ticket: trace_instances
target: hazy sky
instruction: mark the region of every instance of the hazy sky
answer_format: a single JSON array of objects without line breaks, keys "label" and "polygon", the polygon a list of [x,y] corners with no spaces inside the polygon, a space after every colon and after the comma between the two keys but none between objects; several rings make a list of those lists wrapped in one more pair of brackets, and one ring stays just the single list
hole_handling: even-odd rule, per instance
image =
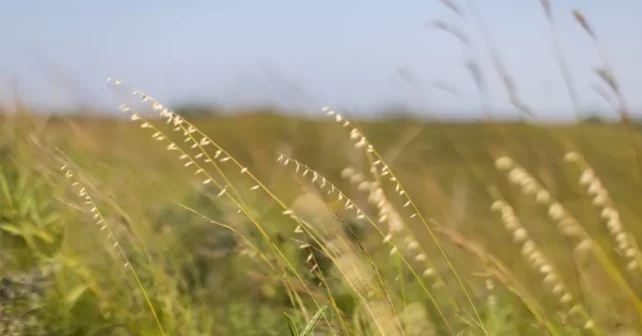
[{"label": "hazy sky", "polygon": [[[112,75],[171,104],[190,101],[214,102],[225,105],[276,104],[291,108],[305,108],[314,112],[326,105],[356,109],[366,112],[372,108],[402,104],[450,113],[479,115],[479,97],[464,63],[470,57],[481,62],[482,70],[489,81],[490,107],[495,115],[514,114],[488,55],[488,50],[468,7],[464,7],[467,17],[461,20],[437,0],[346,0],[304,1],[287,0],[253,1],[241,0],[179,1],[155,0],[68,1],[0,0],[0,97],[6,100],[12,87],[18,87],[22,100],[42,106],[94,105],[103,108],[114,108],[118,102],[104,80]],[[571,9],[580,9],[598,33],[630,107],[640,109],[642,104],[642,0],[551,0],[564,50],[583,106],[606,109],[608,105],[590,87],[600,83],[592,70],[602,63],[591,41],[572,18]],[[460,4],[474,4],[516,85],[523,100],[534,108],[540,118],[573,116],[568,94],[555,60],[552,36],[539,0],[463,0]],[[472,53],[463,49],[455,39],[442,31],[426,28],[427,23],[437,19],[457,24],[474,42]],[[435,80],[457,88],[466,96],[464,100],[430,86]],[[411,74],[417,84],[413,88],[399,76],[399,67]]]}]

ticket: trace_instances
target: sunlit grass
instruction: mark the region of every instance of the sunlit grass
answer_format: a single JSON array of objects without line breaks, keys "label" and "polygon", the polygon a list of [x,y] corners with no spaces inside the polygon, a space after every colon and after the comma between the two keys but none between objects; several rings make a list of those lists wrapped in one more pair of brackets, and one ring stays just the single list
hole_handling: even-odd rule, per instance
[{"label": "sunlit grass", "polygon": [[[600,52],[601,67],[596,73],[607,96],[611,94],[622,123],[544,126],[528,123],[503,123],[489,119],[487,74],[474,59],[465,64],[476,87],[484,123],[451,123],[404,118],[366,122],[349,119],[342,112],[323,107],[317,120],[265,114],[192,118],[177,113],[145,92],[131,89],[117,79],[109,79],[109,88],[121,102],[119,118],[45,118],[23,108],[16,114],[0,116],[0,335],[311,335],[313,330],[328,335],[637,335],[642,331],[642,255],[638,242],[642,234],[640,199],[640,152],[638,126],[633,121],[596,31],[578,10],[572,14]],[[442,1],[457,17],[451,22],[439,21],[433,26],[452,35],[467,49],[472,47],[469,33],[460,27],[469,19],[481,33],[502,86],[524,121],[538,115],[519,95],[474,6]],[[551,28],[558,64],[579,118],[576,91],[559,43],[551,3],[540,1]]]}]

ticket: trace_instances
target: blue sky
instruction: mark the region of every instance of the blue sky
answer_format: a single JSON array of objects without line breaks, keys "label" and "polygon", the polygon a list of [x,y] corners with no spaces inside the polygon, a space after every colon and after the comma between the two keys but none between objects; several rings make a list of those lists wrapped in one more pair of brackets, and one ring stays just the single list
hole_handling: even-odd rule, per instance
[{"label": "blue sky", "polygon": [[[461,20],[436,0],[384,1],[380,0],[316,1],[274,0],[147,1],[69,1],[0,0],[0,99],[7,101],[11,87],[18,87],[21,98],[31,104],[48,107],[88,105],[113,110],[119,103],[104,81],[110,76],[118,77],[134,88],[141,89],[170,104],[193,101],[217,103],[228,106],[272,104],[294,109],[304,108],[314,113],[325,105],[367,112],[386,106],[402,104],[441,113],[442,117],[479,115],[479,98],[463,62],[470,56],[479,61],[489,82],[489,106],[496,117],[515,114],[499,81],[478,28],[472,19]],[[571,16],[571,9],[576,8],[584,13],[599,35],[631,108],[642,108],[640,85],[642,81],[642,2],[637,0],[606,1],[602,0],[552,0],[560,36],[583,107],[608,110],[602,99],[592,91],[591,86],[600,82],[591,70],[601,64],[596,49]],[[538,0],[464,0],[458,2],[475,4],[522,98],[536,110],[539,119],[573,117],[570,100],[556,64],[550,30]],[[472,53],[464,52],[458,42],[441,31],[426,29],[426,24],[436,19],[445,20],[456,24],[469,34],[475,44]],[[430,87],[434,80],[459,88],[467,98],[463,100]],[[412,87],[399,76],[399,67],[409,72],[418,84]]]}]

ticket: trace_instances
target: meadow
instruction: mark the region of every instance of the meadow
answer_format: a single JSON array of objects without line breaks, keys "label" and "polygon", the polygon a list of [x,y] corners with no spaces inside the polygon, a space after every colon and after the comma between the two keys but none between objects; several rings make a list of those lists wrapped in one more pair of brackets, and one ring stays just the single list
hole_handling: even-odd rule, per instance
[{"label": "meadow", "polygon": [[[327,120],[307,120],[264,113],[186,119],[177,126],[155,116],[151,107],[140,106],[140,113],[126,107],[135,120],[88,118],[48,119],[22,113],[2,117],[2,254],[4,317],[41,330],[45,335],[157,335],[163,333],[174,335],[287,335],[287,315],[301,329],[320,307],[327,307],[315,330],[318,334],[371,335],[489,334],[498,335],[584,334],[589,330],[598,334],[634,333],[638,325],[639,281],[636,238],[642,233],[634,223],[641,217],[636,196],[639,183],[635,154],[621,124],[582,124],[562,126],[537,126],[514,123],[426,123],[407,119],[360,123],[357,137],[336,113]],[[579,134],[584,134],[581,154],[576,141]]]},{"label": "meadow", "polygon": [[[642,237],[640,195],[642,184],[642,148],[639,125],[632,120],[607,61],[597,75],[621,122],[579,121],[567,124],[532,123],[534,113],[520,99],[501,67],[496,67],[514,107],[524,116],[523,121],[446,122],[393,115],[377,120],[359,119],[329,107],[319,109],[319,118],[290,117],[275,111],[248,110],[209,115],[177,111],[113,78],[107,84],[122,101],[117,115],[44,116],[15,100],[13,110],[0,112],[0,335],[408,335],[640,335],[642,331],[642,254],[636,240]],[[599,47],[596,34],[577,11],[574,18]],[[485,82],[479,68],[469,67],[481,93]],[[466,39],[447,24],[437,25],[465,43]],[[541,1],[548,19],[553,22],[548,1]],[[444,1],[458,14],[453,2]]]}]

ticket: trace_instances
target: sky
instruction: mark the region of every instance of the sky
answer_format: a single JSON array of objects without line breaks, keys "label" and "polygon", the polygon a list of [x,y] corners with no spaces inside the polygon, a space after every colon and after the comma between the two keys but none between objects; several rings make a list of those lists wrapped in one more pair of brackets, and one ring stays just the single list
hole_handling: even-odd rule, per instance
[{"label": "sky", "polygon": [[[539,0],[458,0],[466,17],[459,17],[437,0],[329,0],[321,1],[269,0],[100,1],[60,0],[54,1],[0,0],[0,100],[7,104],[15,94],[32,106],[50,109],[89,107],[114,113],[120,101],[128,98],[114,92],[106,82],[107,77],[120,78],[128,87],[145,91],[166,104],[199,103],[235,107],[269,105],[316,114],[325,105],[358,113],[372,114],[390,107],[401,106],[440,117],[479,117],[486,111],[496,118],[516,116],[488,52],[495,49],[503,65],[515,84],[521,99],[534,110],[538,119],[574,118],[576,114],[555,57],[554,38],[559,39],[582,110],[596,110],[606,116],[616,116],[609,104],[593,90],[595,85],[607,89],[593,71],[603,64],[595,44],[572,17],[571,10],[580,9],[597,33],[601,47],[620,85],[627,104],[634,113],[642,108],[642,0],[551,0],[558,34],[553,35]],[[456,26],[469,37],[472,47],[466,48],[450,34],[430,26],[437,19]],[[480,95],[465,64],[470,60],[478,63],[488,86],[487,95]],[[457,95],[438,87],[456,87]]]}]

